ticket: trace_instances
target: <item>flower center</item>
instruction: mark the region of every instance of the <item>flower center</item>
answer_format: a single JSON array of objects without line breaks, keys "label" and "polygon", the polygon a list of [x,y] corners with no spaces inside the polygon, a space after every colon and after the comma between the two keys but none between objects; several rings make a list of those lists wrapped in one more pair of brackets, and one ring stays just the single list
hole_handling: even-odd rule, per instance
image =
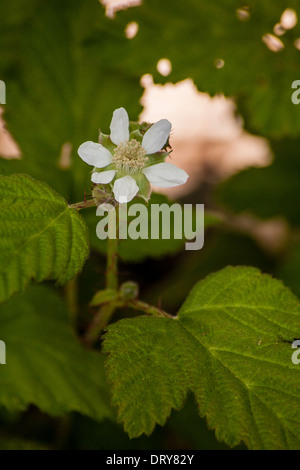
[{"label": "flower center", "polygon": [[146,156],[146,151],[138,141],[134,139],[120,144],[114,151],[112,159],[118,169],[127,173],[135,173],[139,171],[144,168],[145,164],[148,159]]}]

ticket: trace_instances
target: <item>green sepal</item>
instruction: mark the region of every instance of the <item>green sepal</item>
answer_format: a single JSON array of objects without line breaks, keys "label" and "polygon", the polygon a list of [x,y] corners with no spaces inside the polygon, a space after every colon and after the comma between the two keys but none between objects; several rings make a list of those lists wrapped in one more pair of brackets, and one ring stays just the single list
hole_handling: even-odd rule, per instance
[{"label": "green sepal", "polygon": [[141,124],[138,124],[140,123],[134,121],[130,121],[129,126],[129,132],[130,134],[138,130],[139,132],[141,129]]},{"label": "green sepal", "polygon": [[130,140],[136,139],[134,140],[138,141],[141,145],[143,138],[143,134],[139,131],[141,130],[138,129],[134,130],[134,131],[130,133]]},{"label": "green sepal", "polygon": [[139,192],[137,196],[141,197],[143,199],[147,202],[149,201],[151,194],[151,186],[149,182],[143,173],[139,173],[135,175],[133,175],[133,177],[136,181],[136,182],[139,187]]},{"label": "green sepal", "polygon": [[143,122],[142,123],[134,122],[130,121],[129,128],[130,134],[133,132],[137,130],[140,131],[140,132],[142,136],[149,130],[152,125],[151,123]]},{"label": "green sepal", "polygon": [[96,168],[95,166],[92,172],[93,173],[95,172],[100,173],[106,171],[112,170],[116,170],[115,164],[113,163],[110,164],[103,168]]},{"label": "green sepal", "polygon": [[166,158],[171,154],[171,150],[170,152],[161,152],[161,151],[151,155],[147,155],[148,160],[147,161],[145,166],[147,167],[161,163],[164,163]]},{"label": "green sepal", "polygon": [[112,198],[111,185],[108,185],[99,184],[95,185],[92,191],[92,196],[95,201],[97,206],[107,202]]},{"label": "green sepal", "polygon": [[111,140],[110,136],[102,133],[103,132],[100,132],[99,139],[99,143],[102,145],[112,153],[115,149],[117,147]]}]

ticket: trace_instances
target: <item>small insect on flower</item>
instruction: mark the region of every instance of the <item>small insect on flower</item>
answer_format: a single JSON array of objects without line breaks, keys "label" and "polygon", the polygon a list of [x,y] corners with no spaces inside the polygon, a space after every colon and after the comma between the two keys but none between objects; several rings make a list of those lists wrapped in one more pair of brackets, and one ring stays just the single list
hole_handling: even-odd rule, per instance
[{"label": "small insect on flower", "polygon": [[114,197],[119,202],[130,202],[137,194],[147,200],[149,199],[151,190],[150,183],[156,186],[164,188],[177,186],[186,183],[188,176],[186,172],[170,163],[164,161],[169,154],[166,150],[172,126],[168,120],[163,119],[154,124],[144,133],[143,125],[134,125],[131,133],[128,114],[124,108],[119,108],[114,111],[110,127],[110,136],[100,134],[100,143],[86,142],[79,147],[78,154],[84,162],[94,167],[91,178],[94,184],[107,184],[111,185]]}]

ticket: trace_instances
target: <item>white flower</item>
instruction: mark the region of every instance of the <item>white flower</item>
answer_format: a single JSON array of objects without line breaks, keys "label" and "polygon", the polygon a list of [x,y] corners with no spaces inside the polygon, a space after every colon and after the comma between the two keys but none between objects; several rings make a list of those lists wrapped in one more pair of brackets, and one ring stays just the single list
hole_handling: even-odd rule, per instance
[{"label": "white flower", "polygon": [[167,143],[171,130],[171,124],[168,120],[163,119],[152,125],[143,136],[138,130],[130,134],[128,114],[124,108],[119,108],[114,111],[110,127],[111,134],[108,144],[110,150],[100,143],[86,142],[79,147],[78,152],[83,161],[94,167],[91,179],[94,184],[108,184],[113,182],[113,191],[115,199],[119,202],[129,202],[139,193],[145,192],[150,183],[156,186],[164,188],[177,186],[185,183],[189,177],[185,171],[169,163],[162,162],[161,156],[167,155],[159,153]]}]

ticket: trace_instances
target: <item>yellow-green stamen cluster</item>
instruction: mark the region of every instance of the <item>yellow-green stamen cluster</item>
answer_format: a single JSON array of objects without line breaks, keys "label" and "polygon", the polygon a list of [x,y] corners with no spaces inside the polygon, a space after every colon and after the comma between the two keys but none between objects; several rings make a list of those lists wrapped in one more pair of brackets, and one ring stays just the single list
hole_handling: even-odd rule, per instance
[{"label": "yellow-green stamen cluster", "polygon": [[137,172],[142,170],[145,166],[145,164],[148,159],[146,156],[146,151],[138,141],[134,139],[119,145],[114,151],[112,160],[115,164],[117,169],[124,172],[133,174]]}]

